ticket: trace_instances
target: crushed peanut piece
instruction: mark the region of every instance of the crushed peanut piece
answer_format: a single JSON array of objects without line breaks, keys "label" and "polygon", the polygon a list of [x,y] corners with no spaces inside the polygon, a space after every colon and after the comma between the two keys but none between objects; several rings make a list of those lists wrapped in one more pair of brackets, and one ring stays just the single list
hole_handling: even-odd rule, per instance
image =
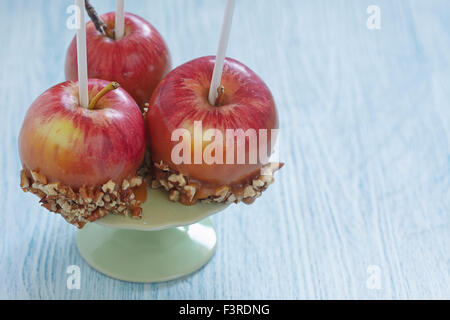
[{"label": "crushed peanut piece", "polygon": [[20,184],[21,188],[28,188],[30,185],[30,183],[25,171],[23,170],[22,170],[20,175],[21,179],[21,180]]},{"label": "crushed peanut piece", "polygon": [[143,181],[143,178],[138,176],[134,177],[133,177],[130,182],[130,187],[133,187],[131,188],[142,185]]},{"label": "crushed peanut piece", "polygon": [[130,182],[129,184],[128,180],[124,179],[122,183],[122,188],[123,190],[127,190],[130,186]]},{"label": "crushed peanut piece", "polygon": [[39,173],[37,172],[32,171],[31,174],[32,177],[34,181],[39,183],[42,184],[47,184],[47,178]]},{"label": "crushed peanut piece", "polygon": [[189,202],[193,202],[192,201],[194,197],[196,192],[196,188],[194,186],[190,185],[186,185],[185,187],[184,185],[184,189],[186,192],[186,194],[189,200]]},{"label": "crushed peanut piece", "polygon": [[108,193],[113,192],[115,188],[115,183],[111,180],[110,180],[102,186],[102,188],[103,192]]},{"label": "crushed peanut piece", "polygon": [[169,195],[169,199],[172,201],[176,202],[178,201],[180,196],[180,192],[176,190],[171,190]]},{"label": "crushed peanut piece", "polygon": [[186,181],[183,176],[184,175],[178,174],[172,174],[168,177],[168,181],[173,183],[176,184],[176,183],[180,186],[182,187],[186,185]]}]

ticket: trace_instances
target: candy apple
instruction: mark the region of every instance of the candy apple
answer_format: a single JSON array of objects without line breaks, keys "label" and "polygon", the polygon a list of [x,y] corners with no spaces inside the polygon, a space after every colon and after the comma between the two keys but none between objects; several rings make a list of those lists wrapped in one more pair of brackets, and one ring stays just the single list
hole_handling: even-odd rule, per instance
[{"label": "candy apple", "polygon": [[[171,69],[171,61],[168,49],[163,39],[156,29],[148,22],[142,18],[130,13],[125,13],[125,33],[122,39],[115,40],[113,32],[115,20],[115,12],[103,14],[100,18],[104,25],[105,34],[98,30],[95,24],[91,20],[86,26],[87,55],[88,67],[88,74],[89,78],[95,78],[118,82],[135,100],[141,108],[150,98],[154,90],[162,78]],[[66,57],[65,72],[67,80],[78,80],[77,65],[76,37],[70,44]]]},{"label": "candy apple", "polygon": [[[262,80],[250,69],[238,61],[227,58],[224,66],[219,96],[213,106],[208,100],[208,94],[215,61],[215,57],[207,56],[188,62],[173,70],[164,78],[155,91],[150,103],[147,121],[149,141],[152,157],[156,167],[156,172],[161,174],[156,178],[168,191],[177,191],[171,195],[175,199],[181,196],[181,203],[190,204],[202,199],[207,199],[219,202],[226,200],[230,202],[248,199],[253,200],[269,183],[253,182],[259,178],[271,182],[272,178],[262,177],[260,171],[262,167],[268,165],[267,159],[273,150],[278,124],[277,112],[273,98],[269,90]],[[164,172],[173,173],[171,177],[164,176]],[[251,184],[260,186],[250,190]],[[187,199],[184,191],[188,191]]]},{"label": "candy apple", "polygon": [[70,81],[59,84],[47,90],[35,100],[27,112],[19,136],[19,152],[24,169],[31,171],[38,172],[46,177],[49,183],[56,182],[78,189],[82,186],[98,186],[110,180],[118,182],[134,176],[143,159],[145,150],[145,136],[144,121],[138,106],[129,94],[121,88],[108,92],[111,88],[111,84],[103,80],[89,79],[90,110],[79,105],[78,90],[78,83]]}]

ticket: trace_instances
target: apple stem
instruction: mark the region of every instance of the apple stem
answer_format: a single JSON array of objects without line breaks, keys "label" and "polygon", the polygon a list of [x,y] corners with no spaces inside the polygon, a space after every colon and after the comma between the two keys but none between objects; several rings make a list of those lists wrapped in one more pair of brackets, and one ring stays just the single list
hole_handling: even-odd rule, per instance
[{"label": "apple stem", "polygon": [[111,91],[116,89],[120,87],[119,83],[115,82],[111,82],[106,86],[99,92],[96,95],[92,100],[89,105],[88,108],[89,110],[93,110],[95,108],[96,104],[100,98],[101,98],[106,94]]},{"label": "apple stem", "polygon": [[89,0],[86,0],[85,3],[85,8],[90,18],[94,24],[97,30],[104,35],[107,35],[106,30],[106,25],[103,20],[99,17],[96,11],[90,3]]},{"label": "apple stem", "polygon": [[85,8],[90,18],[94,24],[96,28],[102,35],[107,36],[111,38],[114,38],[114,36],[109,30],[104,22],[100,17],[94,8],[90,3],[88,0],[86,0],[85,3]]},{"label": "apple stem", "polygon": [[218,89],[221,85],[221,81],[226,52],[230,33],[233,15],[235,4],[235,0],[228,0],[226,7],[222,24],[222,27],[219,44],[217,52],[216,57],[208,98],[210,104],[214,106],[218,96]]},{"label": "apple stem", "polygon": [[217,88],[217,97],[215,101],[215,106],[221,106],[223,102],[224,94],[225,90],[223,85],[222,85]]}]

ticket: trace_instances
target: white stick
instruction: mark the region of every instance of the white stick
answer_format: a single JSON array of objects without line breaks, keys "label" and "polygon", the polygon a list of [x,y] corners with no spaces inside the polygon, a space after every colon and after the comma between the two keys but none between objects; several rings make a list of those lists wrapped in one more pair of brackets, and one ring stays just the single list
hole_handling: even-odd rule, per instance
[{"label": "white stick", "polygon": [[76,4],[80,10],[79,21],[79,28],[77,28],[77,32],[76,36],[77,40],[77,50],[78,72],[79,97],[80,105],[85,108],[87,108],[89,104],[88,87],[87,57],[86,48],[86,34],[85,15],[84,11],[85,5],[85,0],[76,0]]},{"label": "white stick", "polygon": [[217,89],[220,87],[224,63],[232,22],[233,15],[235,4],[235,0],[227,0],[227,3],[223,20],[221,34],[214,67],[208,99],[211,105],[215,105],[216,100],[218,95]]},{"label": "white stick", "polygon": [[124,0],[116,0],[116,4],[115,23],[115,38],[116,40],[120,40],[124,35]]}]

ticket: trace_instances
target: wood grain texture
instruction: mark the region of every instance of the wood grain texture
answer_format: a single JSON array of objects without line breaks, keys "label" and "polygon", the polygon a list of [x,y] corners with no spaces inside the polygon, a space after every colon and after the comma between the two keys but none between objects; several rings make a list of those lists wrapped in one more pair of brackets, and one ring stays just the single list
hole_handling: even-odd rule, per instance
[{"label": "wood grain texture", "polygon": [[[26,109],[38,95],[51,86],[64,80],[63,68],[65,52],[75,32],[66,28],[66,9],[73,1],[47,0],[1,1],[0,6],[0,104],[1,111],[0,144],[0,298],[49,299],[232,299],[299,299],[450,298],[450,146],[450,36],[449,1],[418,1],[344,0],[336,1],[296,0],[268,1],[238,0],[228,55],[245,63],[266,81],[277,102],[282,130],[280,145],[282,159],[286,164],[272,187],[253,206],[237,205],[214,217],[219,239],[219,248],[213,260],[204,268],[190,277],[162,284],[133,284],[110,279],[89,268],[77,251],[75,241],[76,230],[62,219],[39,208],[34,197],[20,192],[18,177],[20,166],[17,149],[17,137]],[[126,0],[126,10],[139,14],[154,24],[168,42],[174,66],[194,58],[215,53],[225,1],[169,0]],[[381,7],[381,30],[368,30],[366,9],[371,3]],[[68,290],[66,268],[70,265],[81,266],[81,290]],[[371,290],[366,287],[368,265],[379,265],[381,272],[381,290]],[[92,1],[100,13],[114,10],[114,1]]]}]

